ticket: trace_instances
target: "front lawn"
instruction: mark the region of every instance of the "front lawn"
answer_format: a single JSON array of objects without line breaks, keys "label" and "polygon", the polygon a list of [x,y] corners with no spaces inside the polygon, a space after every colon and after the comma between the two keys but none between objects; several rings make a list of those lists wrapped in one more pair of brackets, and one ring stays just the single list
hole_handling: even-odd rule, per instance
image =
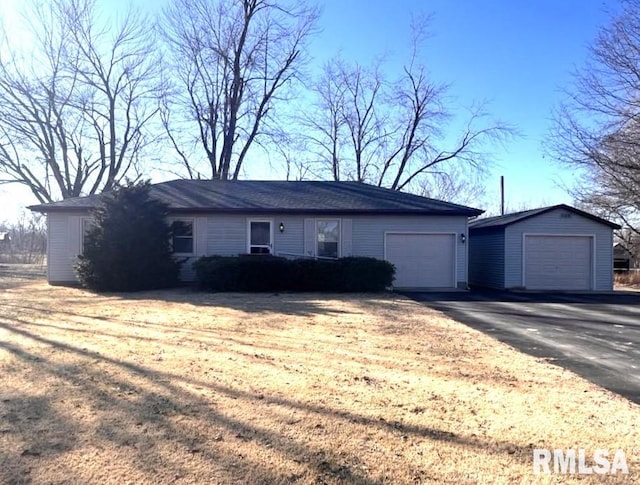
[{"label": "front lawn", "polygon": [[[590,457],[597,448],[624,449],[632,478],[638,480],[640,450],[639,407],[558,367],[520,353],[415,302],[396,295],[375,296],[302,294],[205,294],[182,290],[98,297],[86,291],[26,281],[19,285],[5,285],[0,294],[0,483],[302,483],[526,483],[567,478],[532,475],[532,448],[585,448]],[[580,483],[603,483],[603,477],[591,474]]]}]

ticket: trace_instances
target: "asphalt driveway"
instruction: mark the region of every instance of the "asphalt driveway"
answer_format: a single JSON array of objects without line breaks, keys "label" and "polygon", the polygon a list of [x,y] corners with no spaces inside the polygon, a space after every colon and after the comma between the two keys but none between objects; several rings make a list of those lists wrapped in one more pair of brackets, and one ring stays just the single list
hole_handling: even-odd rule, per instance
[{"label": "asphalt driveway", "polygon": [[490,335],[522,351],[535,356],[545,358],[635,402],[640,404],[640,294],[626,293],[576,295],[569,294],[510,293],[485,291],[475,292],[452,293],[413,293],[408,296],[448,315],[454,319]]}]

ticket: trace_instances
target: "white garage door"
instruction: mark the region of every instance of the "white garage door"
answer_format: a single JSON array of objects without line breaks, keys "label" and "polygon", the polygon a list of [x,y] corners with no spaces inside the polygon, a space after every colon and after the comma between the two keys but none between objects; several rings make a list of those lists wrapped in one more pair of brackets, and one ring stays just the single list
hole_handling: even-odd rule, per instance
[{"label": "white garage door", "polygon": [[455,236],[451,234],[412,234],[386,233],[386,259],[396,266],[394,288],[450,288],[455,287],[454,275],[455,267]]},{"label": "white garage door", "polygon": [[592,286],[592,270],[593,266],[592,253],[592,238],[588,236],[553,236],[527,235],[525,239],[525,247],[524,284],[527,289],[550,290],[589,290]]}]

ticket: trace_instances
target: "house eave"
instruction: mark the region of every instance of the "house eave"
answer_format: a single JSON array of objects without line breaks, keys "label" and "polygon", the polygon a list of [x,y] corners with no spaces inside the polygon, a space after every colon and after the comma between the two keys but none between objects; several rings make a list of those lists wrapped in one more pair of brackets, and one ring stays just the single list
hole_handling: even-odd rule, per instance
[{"label": "house eave", "polygon": [[[554,210],[565,210],[607,226],[613,229],[620,229],[622,226],[589,213],[565,204],[558,205],[527,211],[532,213],[525,214],[515,219],[504,222],[498,219],[511,217],[514,214],[509,214],[497,217],[495,221],[488,224],[484,225],[482,219],[472,222],[469,227],[470,233],[475,233],[502,230],[508,226],[548,213]],[[477,222],[478,226],[474,228],[474,222]]]},{"label": "house eave", "polygon": [[[470,217],[479,215],[484,212],[476,208],[464,211],[444,210],[394,209],[386,210],[374,209],[334,209],[330,208],[304,209],[278,208],[222,208],[200,207],[185,207],[175,208],[169,207],[169,212],[173,214],[235,214],[239,215],[248,214],[271,214],[294,215],[372,215],[425,216],[449,216]],[[36,205],[28,207],[31,211],[43,213],[86,213],[96,208],[87,206],[82,207],[74,206],[65,207],[59,206]]]}]

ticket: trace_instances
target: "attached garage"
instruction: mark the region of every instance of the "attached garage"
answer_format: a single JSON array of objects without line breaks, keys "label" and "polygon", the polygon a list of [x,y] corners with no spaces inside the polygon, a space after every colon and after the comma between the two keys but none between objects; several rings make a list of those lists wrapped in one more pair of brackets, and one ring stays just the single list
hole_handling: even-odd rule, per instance
[{"label": "attached garage", "polygon": [[394,288],[456,288],[456,234],[400,233],[387,232],[385,236],[385,259],[395,265],[396,273]]},{"label": "attached garage", "polygon": [[469,280],[471,285],[497,288],[554,291],[607,291],[613,288],[613,231],[618,225],[567,205],[559,205],[544,208],[472,221],[469,228]]},{"label": "attached garage", "polygon": [[[468,288],[468,218],[480,215],[482,210],[356,182],[304,181],[263,181],[175,180],[151,185],[150,196],[168,205],[170,221],[179,222],[183,233],[173,237],[172,246],[177,257],[183,262],[180,277],[186,283],[194,280],[192,263],[202,256],[268,254],[289,258],[333,259],[352,256],[386,259],[395,264],[397,270],[394,288],[418,290],[436,288]],[[86,224],[90,221],[92,209],[99,207],[106,194],[71,199],[30,207],[35,211],[47,214],[48,238],[48,281],[55,284],[76,282],[74,264],[81,253]]]}]

